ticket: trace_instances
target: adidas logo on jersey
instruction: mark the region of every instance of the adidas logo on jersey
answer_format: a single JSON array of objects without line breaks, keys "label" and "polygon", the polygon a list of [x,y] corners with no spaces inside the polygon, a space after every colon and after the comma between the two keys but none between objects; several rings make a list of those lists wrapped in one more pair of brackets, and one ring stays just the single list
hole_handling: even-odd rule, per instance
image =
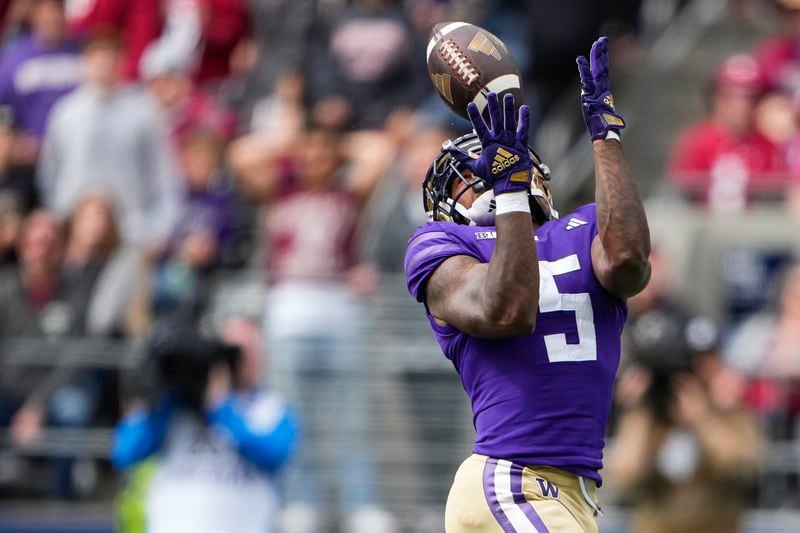
[{"label": "adidas logo on jersey", "polygon": [[497,174],[508,168],[521,160],[519,155],[513,154],[502,148],[498,148],[492,165],[492,173]]},{"label": "adidas logo on jersey", "polygon": [[577,228],[588,224],[589,223],[585,221],[574,217],[571,217],[566,226],[566,230],[572,230]]}]

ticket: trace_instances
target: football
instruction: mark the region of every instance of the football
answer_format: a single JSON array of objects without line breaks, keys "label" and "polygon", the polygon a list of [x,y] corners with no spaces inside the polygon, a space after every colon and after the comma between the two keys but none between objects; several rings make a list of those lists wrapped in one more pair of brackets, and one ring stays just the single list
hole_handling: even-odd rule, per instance
[{"label": "football", "polygon": [[509,92],[514,95],[517,108],[522,104],[522,82],[517,64],[503,42],[493,34],[478,26],[464,22],[439,23],[433,27],[427,47],[427,65],[430,76],[437,93],[449,108],[464,118],[468,118],[466,110],[468,102],[474,102],[483,114],[487,104],[486,95],[491,92],[497,93],[501,100],[504,94]]}]

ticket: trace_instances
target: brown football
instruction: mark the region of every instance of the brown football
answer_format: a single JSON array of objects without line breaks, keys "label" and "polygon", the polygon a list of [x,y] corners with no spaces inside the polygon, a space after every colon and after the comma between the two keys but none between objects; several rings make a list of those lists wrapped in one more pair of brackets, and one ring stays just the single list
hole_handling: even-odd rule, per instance
[{"label": "brown football", "polygon": [[508,92],[514,95],[517,108],[522,104],[522,81],[517,64],[503,42],[493,34],[478,26],[464,22],[439,23],[433,28],[427,47],[427,65],[430,76],[437,93],[452,110],[463,117],[468,118],[466,110],[468,102],[475,102],[481,112],[484,113],[487,103],[486,95],[491,92],[497,93],[501,100],[504,94]]}]

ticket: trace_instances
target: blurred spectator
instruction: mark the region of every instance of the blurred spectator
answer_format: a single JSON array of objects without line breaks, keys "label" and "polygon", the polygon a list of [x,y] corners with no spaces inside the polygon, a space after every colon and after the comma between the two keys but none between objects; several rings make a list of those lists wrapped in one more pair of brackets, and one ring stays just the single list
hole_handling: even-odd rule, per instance
[{"label": "blurred spectator", "polygon": [[15,2],[13,0],[0,0],[0,29],[4,29],[5,27],[10,5]]},{"label": "blurred spectator", "polygon": [[249,0],[252,30],[252,45],[255,49],[252,70],[249,76],[246,100],[250,107],[256,101],[277,90],[280,80],[288,75],[296,76],[305,64],[312,36],[311,29],[318,13],[317,0]]},{"label": "blurred spectator", "polygon": [[222,145],[220,139],[212,132],[200,129],[190,132],[183,145],[182,158],[187,188],[184,209],[164,258],[156,273],[155,304],[157,312],[184,312],[196,317],[205,302],[205,278],[212,268],[235,257],[233,233],[234,226],[233,193],[230,185],[224,182],[221,169],[222,155]]},{"label": "blurred spectator", "polygon": [[[325,495],[335,489],[337,515],[348,521],[345,531],[379,533],[390,518],[375,506],[378,499],[373,451],[368,444],[368,403],[363,385],[367,363],[359,347],[365,318],[358,295],[371,289],[374,284],[372,269],[355,263],[354,234],[359,213],[359,198],[351,193],[360,181],[351,177],[359,164],[345,165],[343,137],[336,132],[315,127],[296,141],[290,153],[281,152],[263,153],[260,165],[242,165],[244,149],[238,149],[233,160],[245,189],[262,200],[264,207],[268,254],[267,271],[270,287],[267,295],[265,327],[273,355],[272,380],[298,407],[311,437],[286,481],[288,506],[284,521],[286,533],[315,532],[326,526],[322,521],[327,504]],[[337,419],[334,424],[319,410],[322,405]]]},{"label": "blurred spectator", "polygon": [[[71,283],[61,268],[65,244],[61,228],[53,216],[43,211],[35,211],[25,222],[19,242],[19,268],[4,271],[0,276],[0,339],[9,340],[19,337],[55,339],[79,335],[85,332],[87,300],[84,288]],[[73,371],[69,366],[52,368],[4,363],[0,378],[0,425],[9,425],[16,445],[25,447],[37,440],[45,423],[61,426],[84,426],[90,422],[96,406],[95,384],[86,374]],[[56,494],[62,497],[71,496],[73,490],[71,462],[59,461],[57,470]],[[5,349],[2,355],[11,355]]]},{"label": "blurred spectator", "polygon": [[232,147],[232,156],[237,157],[249,153],[257,158],[266,151],[278,151],[287,150],[298,138],[306,123],[306,109],[303,101],[304,85],[302,76],[296,72],[290,72],[280,77],[276,82],[273,92],[257,101],[251,115],[250,134],[238,140]]},{"label": "blurred spectator", "polygon": [[122,85],[119,75],[121,52],[119,42],[110,38],[98,38],[88,44],[83,54],[84,67],[86,78],[79,88],[59,102],[54,109],[48,127],[39,168],[39,181],[44,203],[62,217],[70,213],[87,192],[98,190],[104,193],[118,210],[122,242],[143,246],[151,251],[159,250],[167,241],[180,214],[181,181],[174,151],[165,122],[157,105],[146,91]]},{"label": "blurred spectator", "polygon": [[211,130],[224,141],[230,141],[236,132],[237,118],[235,113],[206,92],[196,87],[189,76],[185,65],[167,63],[167,58],[163,59],[153,56],[149,61],[143,64],[142,77],[149,82],[149,88],[155,99],[161,107],[166,118],[176,146],[181,147],[187,135],[191,132],[201,128]]},{"label": "blurred spectator", "polygon": [[360,230],[361,254],[366,261],[379,267],[382,272],[402,273],[405,246],[412,233],[427,221],[422,202],[422,182],[431,163],[438,153],[444,140],[453,137],[452,131],[434,124],[418,123],[425,119],[417,117],[418,124],[407,141],[400,149],[396,158],[370,198],[359,226]]},{"label": "blurred spectator", "polygon": [[784,91],[788,94],[795,97],[800,96],[800,55],[798,55],[798,42],[800,38],[800,4],[793,0],[772,0],[778,10],[781,17],[781,27],[776,34],[767,38],[758,45],[754,54],[763,74],[764,81],[768,89]]},{"label": "blurred spectator", "polygon": [[69,225],[69,238],[67,243],[64,268],[69,281],[76,289],[88,296],[86,315],[86,333],[94,335],[105,335],[124,332],[137,333],[128,329],[126,320],[134,310],[130,307],[139,302],[135,297],[137,290],[143,290],[139,268],[141,257],[136,251],[121,245],[113,209],[107,198],[100,194],[90,194],[83,198],[72,215]]},{"label": "blurred spectator", "polygon": [[139,75],[146,80],[162,74],[168,74],[173,72],[188,73],[193,72],[197,65],[201,47],[201,31],[202,27],[201,14],[201,0],[163,0],[165,15],[165,24],[160,36],[148,45],[147,49],[143,52],[139,65]]},{"label": "blurred spectator", "polygon": [[[749,501],[749,493],[755,481],[762,452],[759,426],[756,417],[742,404],[745,388],[743,377],[712,354],[697,355],[689,370],[675,373],[671,379],[671,391],[664,401],[668,407],[669,419],[661,419],[645,404],[635,404],[622,415],[614,445],[609,454],[607,469],[609,482],[620,488],[635,505],[632,530],[643,533],[737,531]],[[647,380],[647,374],[635,376],[636,380]],[[630,373],[626,379],[634,378]]]},{"label": "blurred spectator", "polygon": [[14,197],[5,193],[0,193],[0,269],[17,262],[17,243],[22,225],[23,219],[23,215],[20,207]]},{"label": "blurred spectator", "polygon": [[763,88],[763,81],[758,66],[750,56],[738,55],[725,60],[717,72],[712,84],[711,113],[708,119],[691,126],[682,133],[675,146],[669,168],[670,179],[676,188],[713,209],[736,210],[745,206],[749,195],[758,191],[758,186],[778,176],[784,177],[789,170],[785,156],[780,148],[755,127],[755,109]]},{"label": "blurred spectator", "polygon": [[[231,73],[231,65],[232,57],[237,47],[243,43],[248,31],[248,0],[200,0],[203,18],[202,41],[202,48],[199,62],[195,75],[197,82],[201,84],[216,84],[226,79]],[[285,14],[281,13],[281,20],[285,20]],[[274,50],[269,52],[274,55]]]},{"label": "blurred spectator", "polygon": [[0,110],[0,194],[12,202],[18,211],[27,213],[38,205],[38,195],[35,180],[35,172],[29,165],[19,164],[16,156],[19,146],[19,137],[13,126],[13,118],[11,110],[3,106]]},{"label": "blurred spectator", "polygon": [[73,10],[69,12],[72,31],[85,38],[92,39],[99,35],[118,35],[122,43],[121,69],[123,77],[128,80],[138,79],[140,59],[148,45],[161,34],[163,19],[161,0],[94,0],[89,2],[76,2]]},{"label": "blurred spectator", "polygon": [[775,307],[755,315],[739,326],[733,333],[726,351],[727,360],[751,379],[748,400],[755,409],[767,416],[771,437],[784,439],[799,437],[797,421],[800,416],[800,264],[796,264],[787,269],[777,295]]},{"label": "blurred spectator", "polygon": [[[709,352],[717,340],[717,329],[707,318],[696,316],[670,293],[674,285],[665,251],[655,246],[651,253],[651,278],[646,289],[628,301],[630,313],[623,338],[625,368],[617,390],[618,400],[624,407],[630,407],[639,400],[645,401],[659,420],[668,420],[671,382],[674,375],[691,370],[693,357],[697,352]],[[647,375],[647,380],[625,377]],[[633,385],[646,383],[647,387],[641,390]]]},{"label": "blurred spectator", "polygon": [[621,374],[617,387],[617,401],[622,410],[615,442],[609,453],[607,468],[609,482],[619,488],[634,505],[633,531],[645,533],[736,531],[743,512],[747,507],[749,491],[755,480],[761,455],[759,426],[756,419],[744,405],[745,381],[740,373],[724,363],[716,354],[717,329],[706,319],[694,318],[668,296],[670,282],[662,250],[652,255],[653,279],[645,290],[630,300],[631,317],[626,327],[625,350],[630,362]]},{"label": "blurred spectator", "polygon": [[48,117],[53,106],[58,100],[77,86],[80,78],[79,45],[68,38],[63,0],[33,0],[30,14],[30,29],[5,46],[0,64],[0,105],[10,106],[19,138],[16,142],[28,145],[25,164],[34,165]]},{"label": "blurred spectator", "polygon": [[429,93],[429,85],[424,63],[418,59],[424,56],[424,43],[418,40],[406,12],[397,0],[358,0],[344,9],[331,24],[329,31],[320,31],[307,70],[308,88],[313,106],[312,115],[315,123],[338,128],[353,126],[357,128],[370,128],[381,127],[392,112],[404,107],[412,107],[420,103]]},{"label": "blurred spectator", "polygon": [[112,461],[117,468],[128,468],[151,456],[155,457],[155,471],[145,497],[147,533],[275,533],[278,510],[278,490],[275,477],[297,445],[297,421],[278,394],[260,389],[264,368],[264,354],[258,327],[245,319],[231,319],[222,328],[222,337],[227,344],[200,338],[197,334],[172,324],[163,324],[148,346],[149,363],[158,368],[160,389],[154,405],[134,407],[117,427],[112,450]]},{"label": "blurred spectator", "polygon": [[[62,268],[65,240],[59,222],[50,214],[42,210],[33,212],[26,220],[19,241],[19,268],[2,272],[2,285],[3,297],[0,303],[0,336],[5,337],[23,335],[64,335],[81,333],[84,328],[84,310],[85,296],[67,285]],[[51,312],[54,318],[48,319]]]}]

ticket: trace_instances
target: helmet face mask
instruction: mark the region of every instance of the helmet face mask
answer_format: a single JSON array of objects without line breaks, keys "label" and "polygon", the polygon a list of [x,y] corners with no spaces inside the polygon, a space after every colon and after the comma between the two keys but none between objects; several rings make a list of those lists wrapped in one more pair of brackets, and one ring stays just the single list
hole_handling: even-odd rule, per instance
[{"label": "helmet face mask", "polygon": [[[470,133],[453,140],[445,141],[439,154],[433,162],[426,175],[423,185],[423,203],[428,219],[432,221],[448,221],[466,225],[493,225],[495,203],[492,189],[489,183],[480,177],[465,173],[463,166],[447,150],[454,146],[468,152],[473,157],[477,158],[481,151],[481,145],[475,133]],[[559,217],[553,206],[550,185],[550,172],[548,167],[542,163],[538,154],[529,148],[534,165],[529,201],[533,220],[539,225]],[[491,195],[491,200],[480,202],[483,212],[476,213],[460,204],[459,199],[469,191]],[[465,185],[453,198],[452,194],[453,185],[458,178]]]}]

